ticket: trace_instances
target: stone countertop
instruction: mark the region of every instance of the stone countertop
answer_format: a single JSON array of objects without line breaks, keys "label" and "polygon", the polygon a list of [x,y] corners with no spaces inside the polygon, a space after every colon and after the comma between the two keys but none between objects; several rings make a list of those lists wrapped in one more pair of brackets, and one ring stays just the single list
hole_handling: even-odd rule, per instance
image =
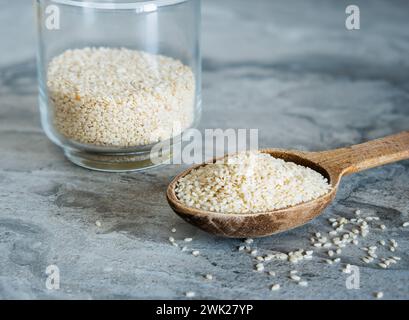
[{"label": "stone countertop", "polygon": [[[0,210],[0,298],[157,298],[181,299],[186,291],[194,291],[199,299],[254,299],[372,299],[374,291],[384,291],[384,299],[409,299],[409,228],[401,228],[402,223],[409,220],[409,162],[405,161],[360,173],[344,179],[334,204],[321,216],[309,224],[279,235],[255,240],[252,245],[261,254],[276,250],[286,252],[302,248],[314,250],[314,259],[293,265],[284,261],[266,262],[266,270],[275,270],[276,277],[254,271],[254,258],[236,249],[243,241],[210,236],[189,225],[173,214],[165,199],[165,187],[183,167],[167,166],[136,173],[114,174],[94,172],[77,167],[65,159],[60,149],[48,140],[40,127],[37,97],[33,14],[31,5],[21,0],[8,5],[8,9],[0,11]],[[409,42],[407,13],[409,5],[408,1],[353,1],[361,8],[361,31],[347,31],[344,26],[347,1],[295,1],[241,0],[204,0],[203,5],[203,115],[200,128],[259,128],[260,146],[323,150],[360,142],[409,129]],[[327,218],[340,216],[353,217],[355,209],[360,209],[363,216],[378,216],[382,222],[369,222],[372,231],[355,246],[347,246],[340,255],[341,263],[332,265],[326,263],[326,250],[311,247],[309,239],[314,232],[327,233],[330,229]],[[402,261],[383,270],[375,263],[365,264],[361,259],[364,254],[360,247],[378,245],[379,257],[400,256]],[[346,262],[358,266],[360,273],[360,290],[346,288],[347,274],[340,271]],[[60,271],[60,290],[46,290],[46,266],[57,265]],[[308,287],[301,287],[288,279],[288,272],[295,269],[309,282]],[[377,244],[378,240],[394,238],[399,245],[395,254]],[[185,253],[168,242],[169,235],[181,243],[185,237],[193,237]],[[269,289],[273,283],[281,283],[281,290],[273,292]],[[199,258],[189,254],[192,248],[200,250]],[[207,272],[215,276],[211,282],[202,278]],[[385,232],[378,228],[381,223],[386,225]],[[178,230],[171,234],[172,226]]]}]

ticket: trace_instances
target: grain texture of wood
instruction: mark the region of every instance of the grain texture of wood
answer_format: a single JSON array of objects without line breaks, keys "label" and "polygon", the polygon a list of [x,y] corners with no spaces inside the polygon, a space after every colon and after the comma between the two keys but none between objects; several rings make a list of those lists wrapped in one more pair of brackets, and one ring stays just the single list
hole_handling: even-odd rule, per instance
[{"label": "grain texture of wood", "polygon": [[409,130],[401,133],[353,146],[322,152],[305,152],[275,149],[265,149],[260,151],[270,154],[274,157],[293,162],[314,169],[327,178],[332,187],[330,192],[316,199],[288,208],[266,212],[245,214],[228,214],[206,211],[187,206],[178,199],[175,192],[175,188],[179,179],[187,174],[192,170],[206,164],[191,167],[174,178],[167,190],[167,200],[173,211],[186,221],[205,231],[216,235],[235,238],[254,237],[262,237],[285,231],[303,225],[320,214],[334,199],[342,176],[389,163],[409,158]]}]

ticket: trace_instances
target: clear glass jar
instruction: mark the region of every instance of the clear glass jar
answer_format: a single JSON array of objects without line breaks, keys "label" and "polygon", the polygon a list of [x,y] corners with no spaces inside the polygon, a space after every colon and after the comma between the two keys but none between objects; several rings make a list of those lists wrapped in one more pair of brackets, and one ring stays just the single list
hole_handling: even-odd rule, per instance
[{"label": "clear glass jar", "polygon": [[[130,0],[36,0],[38,39],[38,63],[39,101],[43,128],[49,138],[63,149],[65,154],[72,162],[87,168],[106,171],[126,171],[142,169],[154,165],[170,156],[172,145],[178,142],[183,131],[197,125],[201,111],[200,10],[200,0],[154,0],[150,1]],[[171,148],[161,148],[161,155],[151,152],[158,142]]]}]

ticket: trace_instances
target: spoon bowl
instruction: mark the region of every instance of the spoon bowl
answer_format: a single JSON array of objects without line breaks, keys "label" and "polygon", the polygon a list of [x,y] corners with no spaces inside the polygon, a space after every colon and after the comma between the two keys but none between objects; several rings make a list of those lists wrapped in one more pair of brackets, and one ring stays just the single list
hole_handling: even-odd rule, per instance
[{"label": "spoon bowl", "polygon": [[188,206],[178,199],[175,189],[179,179],[201,166],[208,165],[209,163],[194,166],[182,172],[173,179],[167,190],[167,200],[174,212],[189,223],[209,233],[221,236],[235,238],[258,237],[267,236],[292,229],[308,222],[317,216],[334,200],[341,178],[346,175],[388,163],[409,158],[409,131],[350,147],[320,152],[308,152],[274,149],[264,149],[259,151],[269,154],[274,157],[308,167],[320,173],[327,179],[331,186],[331,191],[313,200],[289,207],[281,209],[257,213],[248,213],[244,214],[238,213],[220,213],[193,208]]}]

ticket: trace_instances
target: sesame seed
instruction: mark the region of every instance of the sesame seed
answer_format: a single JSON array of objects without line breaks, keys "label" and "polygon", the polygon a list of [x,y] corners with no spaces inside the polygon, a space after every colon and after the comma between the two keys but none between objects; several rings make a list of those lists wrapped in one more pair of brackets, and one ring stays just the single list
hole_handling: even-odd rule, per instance
[{"label": "sesame seed", "polygon": [[197,257],[198,256],[200,255],[200,251],[196,250],[194,250],[193,252],[192,250],[192,255]]},{"label": "sesame seed", "polygon": [[172,243],[176,242],[174,241],[176,240],[172,237],[169,237],[169,241]]},{"label": "sesame seed", "polygon": [[264,265],[262,263],[258,263],[257,265],[256,263],[256,270],[259,271],[263,271],[264,269]]},{"label": "sesame seed", "polygon": [[274,271],[270,271],[267,273],[271,276],[276,276],[276,273]]},{"label": "sesame seed", "polygon": [[207,280],[212,280],[213,278],[214,277],[210,274],[206,274],[205,277]]},{"label": "sesame seed", "polygon": [[102,224],[98,219],[95,223],[97,227],[101,227],[102,225]]},{"label": "sesame seed", "polygon": [[280,284],[275,284],[271,286],[271,290],[274,291],[276,291],[280,289]]},{"label": "sesame seed", "polygon": [[189,291],[185,293],[185,296],[189,298],[195,297],[195,292],[191,291]]},{"label": "sesame seed", "polygon": [[298,284],[301,286],[305,287],[308,286],[308,282],[306,281],[300,281]]},{"label": "sesame seed", "polygon": [[296,275],[291,275],[290,278],[291,279],[295,281],[300,281],[301,279],[301,277]]},{"label": "sesame seed", "polygon": [[250,238],[246,239],[244,242],[247,244],[252,244],[254,240]]},{"label": "sesame seed", "polygon": [[176,231],[176,228],[172,228],[171,231],[173,233],[177,232]]},{"label": "sesame seed", "polygon": [[186,242],[190,242],[194,239],[190,238],[185,238],[184,241]]},{"label": "sesame seed", "polygon": [[374,294],[377,299],[379,299],[383,298],[384,295],[383,292],[377,292]]},{"label": "sesame seed", "polygon": [[404,222],[402,225],[402,227],[408,227],[409,225],[409,220],[408,222]]}]

